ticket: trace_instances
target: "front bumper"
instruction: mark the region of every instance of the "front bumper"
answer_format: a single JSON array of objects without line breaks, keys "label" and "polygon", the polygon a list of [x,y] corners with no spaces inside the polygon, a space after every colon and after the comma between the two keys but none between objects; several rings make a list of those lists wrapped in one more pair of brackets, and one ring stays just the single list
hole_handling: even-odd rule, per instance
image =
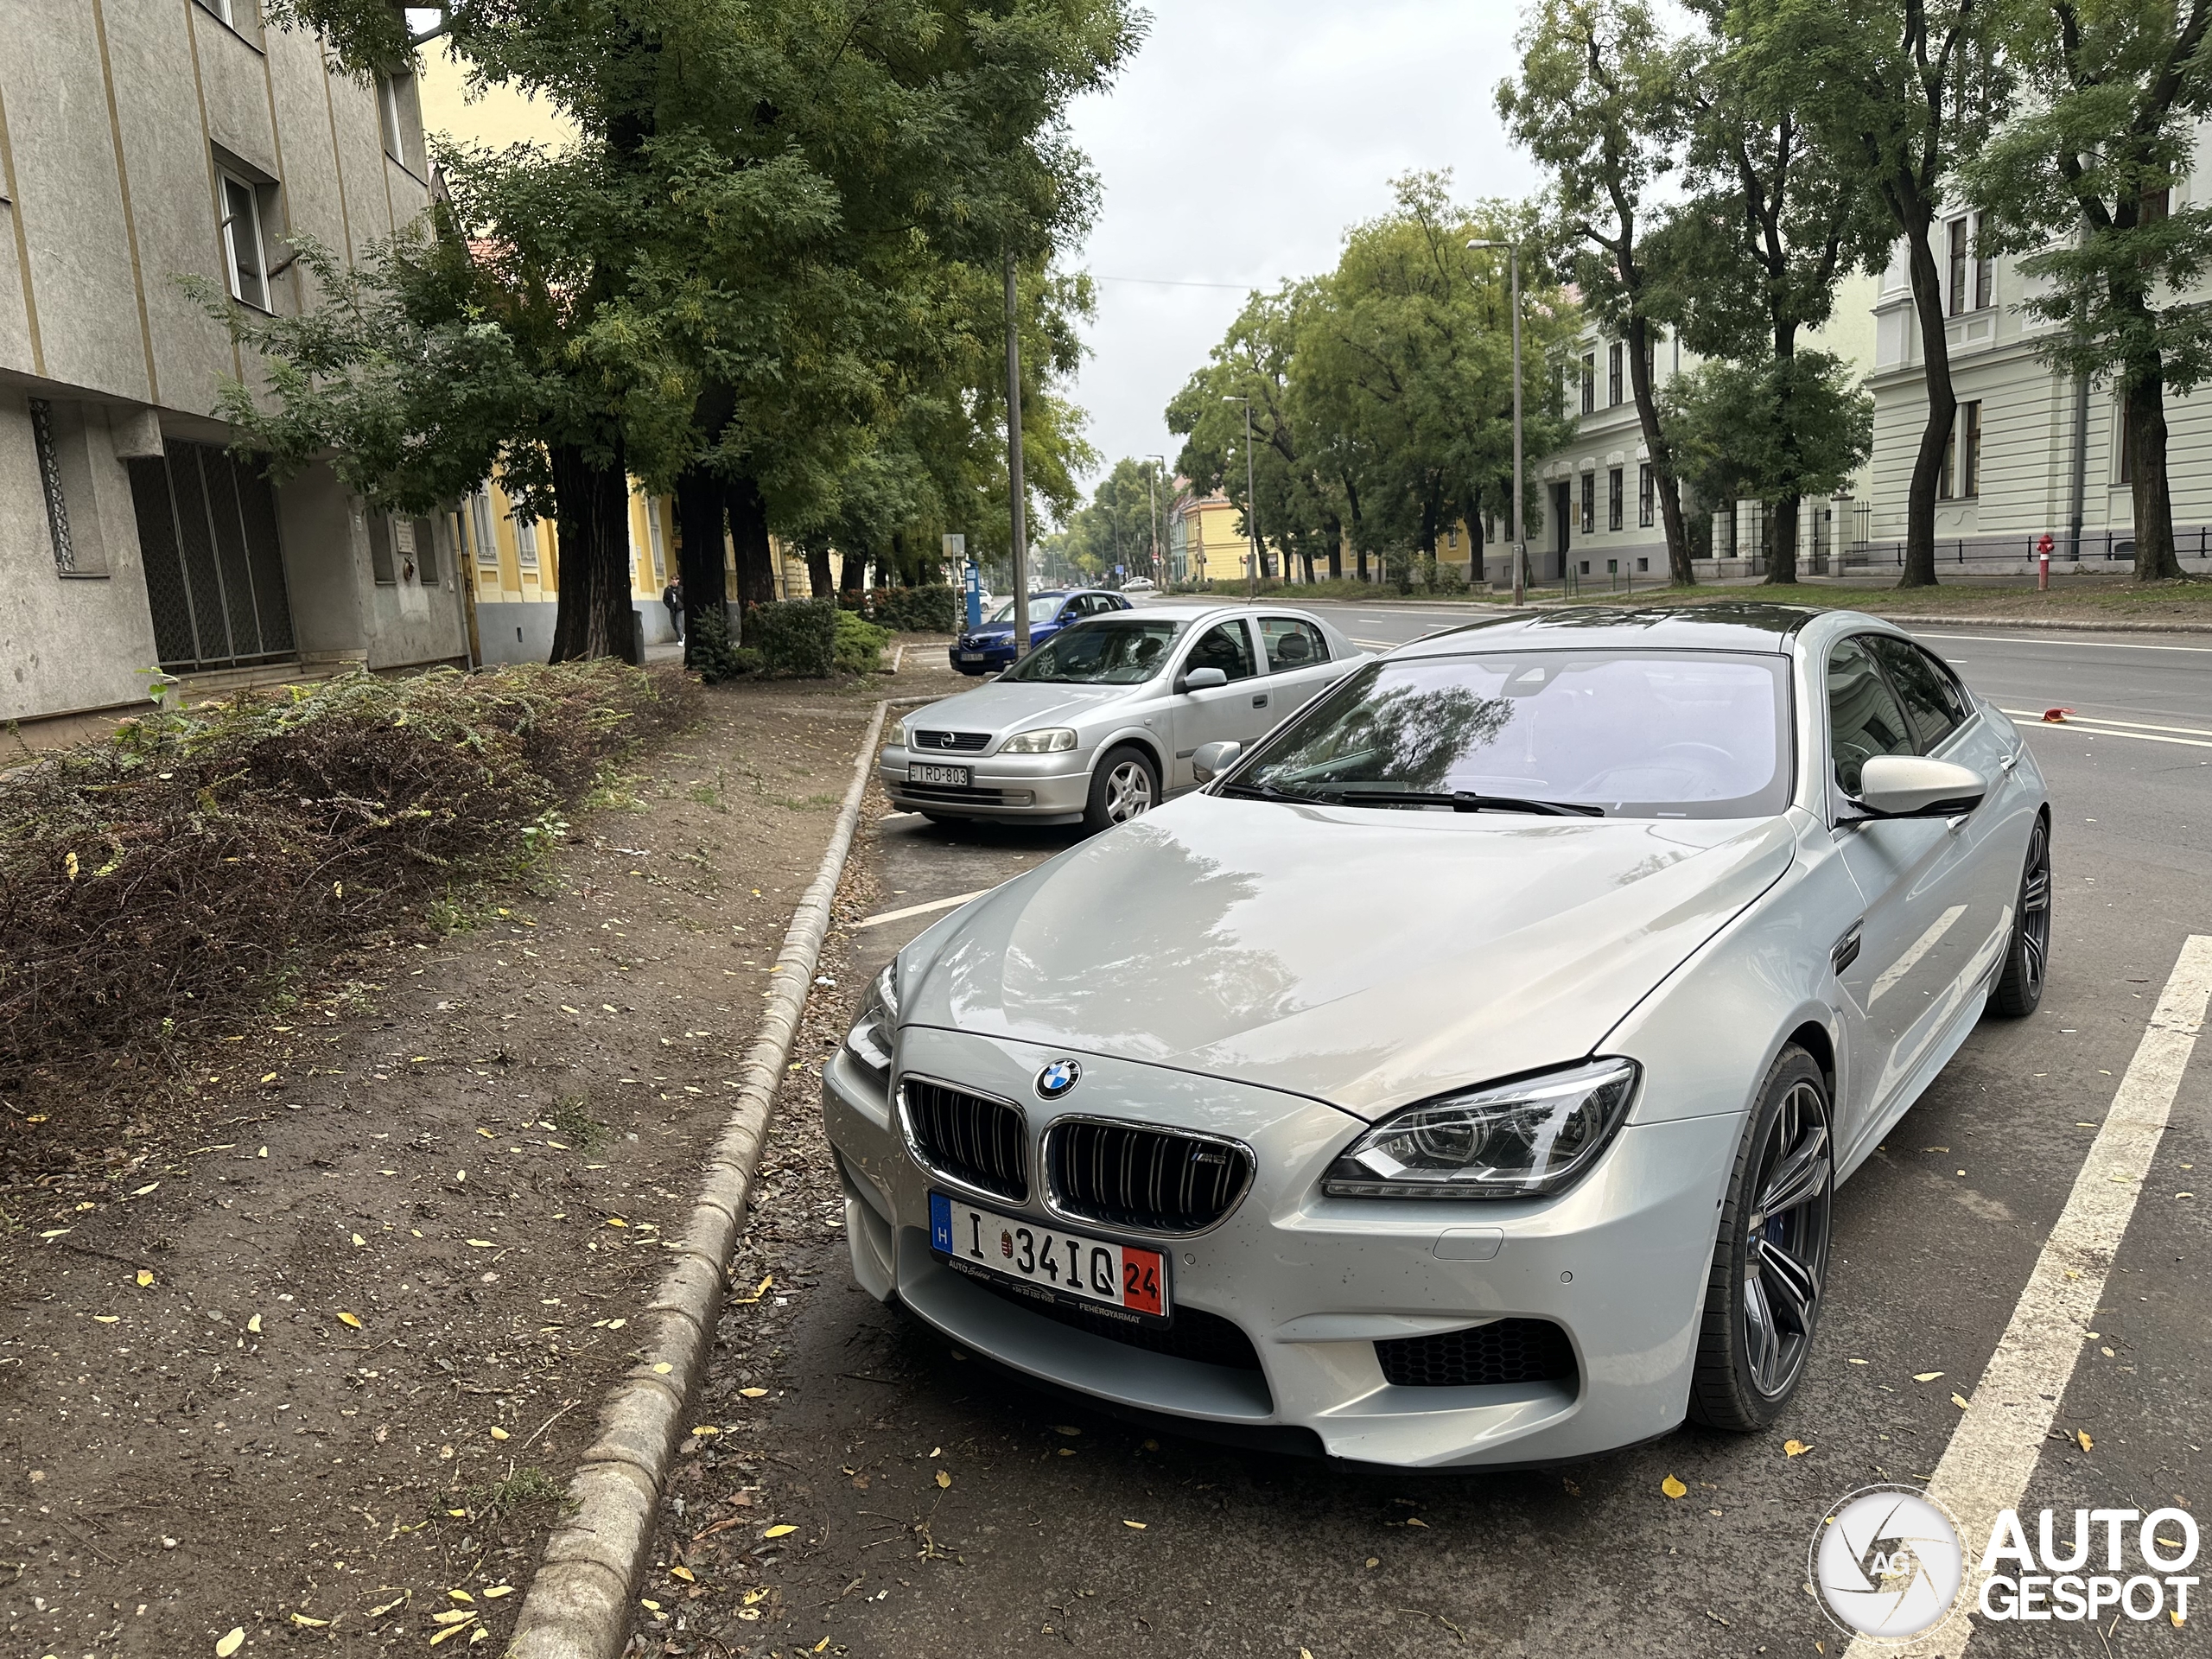
[{"label": "front bumper", "polygon": [[1013,665],[1015,655],[1011,640],[969,645],[956,641],[948,650],[948,663],[955,671],[972,676],[995,673]]},{"label": "front bumper", "polygon": [[1053,823],[1079,822],[1088,804],[1092,756],[1081,751],[1040,755],[993,756],[955,753],[915,757],[930,763],[963,766],[970,771],[972,783],[969,788],[914,784],[908,778],[909,751],[895,744],[882,751],[877,773],[893,803],[901,809],[969,817]]},{"label": "front bumper", "polygon": [[[1033,1313],[952,1271],[929,1249],[928,1193],[962,1191],[915,1162],[883,1088],[842,1049],[824,1072],[824,1115],[845,1184],[847,1226],[857,1280],[879,1300],[896,1299],[947,1337],[1032,1376],[1125,1406],[1225,1427],[1304,1428],[1332,1456],[1407,1466],[1509,1465],[1581,1458],[1664,1433],[1683,1421],[1717,1202],[1743,1123],[1737,1113],[1628,1126],[1591,1175],[1559,1198],[1521,1203],[1339,1200],[1319,1193],[1319,1175],[1361,1122],[1330,1106],[1278,1091],[1116,1059],[1084,1055],[1081,1109],[1085,1114],[1200,1127],[1249,1145],[1258,1165],[1250,1189],[1230,1215],[1204,1234],[1173,1241],[1095,1223],[1059,1220],[1055,1225],[1169,1252],[1174,1305],[1232,1321],[1251,1340],[1257,1371],[1152,1352]],[[1474,1386],[1407,1386],[1387,1381],[1376,1343],[1462,1330],[1507,1318],[1549,1320],[1564,1331],[1575,1358],[1573,1379]],[[1060,1053],[1033,1045],[911,1027],[900,1033],[898,1066],[1026,1104],[1031,1141],[1071,1104],[1038,1100],[1032,1080]],[[993,1209],[1048,1219],[1041,1205],[969,1194]]]}]

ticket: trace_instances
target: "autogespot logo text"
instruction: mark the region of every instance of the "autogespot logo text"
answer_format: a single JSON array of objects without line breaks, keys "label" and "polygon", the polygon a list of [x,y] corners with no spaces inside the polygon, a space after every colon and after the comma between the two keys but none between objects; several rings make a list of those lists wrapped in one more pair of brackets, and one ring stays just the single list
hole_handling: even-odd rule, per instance
[{"label": "autogespot logo text", "polygon": [[1916,1488],[1885,1484],[1854,1491],[1834,1506],[1815,1530],[1809,1560],[1811,1583],[1826,1612],[1847,1631],[1880,1640],[1906,1641],[1936,1629],[1965,1602],[1991,1622],[2097,1622],[2111,1612],[2143,1623],[2164,1618],[2179,1627],[2187,1620],[2200,1535],[2195,1518],[2180,1508],[2075,1510],[2066,1535],[2053,1510],[2036,1511],[2031,1529],[2013,1509],[1999,1511],[1979,1559],[1979,1592],[1961,1596],[1968,1554],[1956,1522],[1938,1503]]}]

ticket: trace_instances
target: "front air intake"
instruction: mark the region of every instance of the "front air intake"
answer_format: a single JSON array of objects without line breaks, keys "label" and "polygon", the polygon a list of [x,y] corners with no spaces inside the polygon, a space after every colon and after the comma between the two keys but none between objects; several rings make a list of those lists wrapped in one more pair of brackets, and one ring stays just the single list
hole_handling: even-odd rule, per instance
[{"label": "front air intake", "polygon": [[1541,1319],[1504,1319],[1470,1328],[1414,1338],[1379,1340],[1374,1344],[1386,1382],[1401,1387],[1470,1387],[1575,1380],[1578,1372],[1571,1345],[1560,1325]]}]

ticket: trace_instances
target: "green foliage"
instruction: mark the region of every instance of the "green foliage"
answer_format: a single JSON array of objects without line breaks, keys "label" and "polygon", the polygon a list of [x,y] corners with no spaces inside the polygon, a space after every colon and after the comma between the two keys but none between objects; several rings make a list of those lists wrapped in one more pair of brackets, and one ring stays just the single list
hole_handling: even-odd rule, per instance
[{"label": "green foliage", "polygon": [[688,709],[681,683],[606,662],[390,678],[359,673],[278,698],[251,696],[187,710],[163,707],[121,724],[110,738],[42,758],[0,779],[0,1088],[29,1067],[95,1046],[192,1033],[231,1015],[359,938],[423,916],[448,922],[468,906],[471,884],[521,874],[566,827],[563,816],[641,741],[682,721]]},{"label": "green foliage", "polygon": [[760,653],[762,671],[772,676],[823,679],[836,671],[840,609],[832,599],[817,600],[785,601],[754,606],[745,613],[745,636],[747,645]]},{"label": "green foliage", "polygon": [[763,660],[760,652],[740,646],[731,635],[725,612],[718,607],[698,613],[686,643],[687,666],[696,671],[706,685],[721,683],[762,671]]},{"label": "green foliage", "polygon": [[891,632],[866,621],[855,613],[831,606],[835,621],[833,662],[837,673],[854,675],[873,673],[880,666],[881,653],[891,639]]},{"label": "green foliage", "polygon": [[961,592],[948,585],[934,584],[918,587],[881,588],[867,591],[868,615],[882,628],[894,632],[949,633],[957,629],[961,606]]},{"label": "green foliage", "polygon": [[1851,364],[1830,353],[1799,352],[1788,358],[1708,361],[1673,378],[1662,394],[1662,406],[1684,476],[1704,502],[1726,503],[1745,498],[1773,499],[1829,494],[1849,480],[1872,452],[1873,402]]},{"label": "green foliage", "polygon": [[[1173,479],[1158,461],[1122,458],[1095,486],[1091,501],[1073,515],[1051,551],[1065,562],[1075,580],[1084,586],[1110,581],[1115,565],[1122,564],[1128,575],[1164,579],[1168,520],[1179,494]],[[1155,569],[1151,556],[1156,531],[1163,568]]]}]

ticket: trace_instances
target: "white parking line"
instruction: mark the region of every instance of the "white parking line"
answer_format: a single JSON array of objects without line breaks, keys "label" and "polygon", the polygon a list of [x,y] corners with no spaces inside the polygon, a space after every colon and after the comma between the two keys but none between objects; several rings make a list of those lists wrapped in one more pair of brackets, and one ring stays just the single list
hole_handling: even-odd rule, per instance
[{"label": "white parking line", "polygon": [[951,908],[983,895],[993,889],[982,889],[931,902],[880,913],[866,918],[854,925],[856,931],[899,920]]},{"label": "white parking line", "polygon": [[[2212,655],[2212,646],[2194,647],[2094,639],[2058,639],[2012,636],[1983,636],[1933,632],[1927,634],[1929,639],[1942,640],[1970,640],[2052,647],[2094,646],[2101,648],[2190,652]],[[1910,617],[1893,618],[1910,631]]]},{"label": "white parking line", "polygon": [[2178,728],[2146,722],[2120,721],[2101,717],[2071,715],[2061,721],[2045,722],[2036,711],[2024,709],[2003,709],[2009,715],[2026,718],[2038,725],[2045,724],[2119,728],[2107,734],[2177,734],[2194,738],[2212,739],[2212,731],[2201,728]]},{"label": "white parking line", "polygon": [[[1928,1488],[1961,1522],[1971,1568],[2000,1510],[2018,1508],[2068,1388],[2212,997],[2212,936],[2189,936],[2067,1201]],[[1961,1659],[1974,1630],[1963,1613],[1909,1646],[1857,1637],[1846,1658]]]}]

